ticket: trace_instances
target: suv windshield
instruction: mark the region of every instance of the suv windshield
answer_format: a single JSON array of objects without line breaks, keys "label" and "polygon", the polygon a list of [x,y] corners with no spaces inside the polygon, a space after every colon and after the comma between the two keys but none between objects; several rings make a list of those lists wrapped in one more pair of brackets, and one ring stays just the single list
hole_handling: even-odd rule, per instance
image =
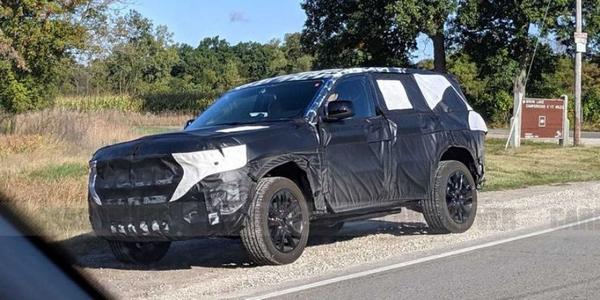
[{"label": "suv windshield", "polygon": [[322,85],[322,80],[305,80],[303,81],[293,81],[263,85],[230,91],[221,97],[195,120],[187,129],[195,129],[205,126],[239,124],[243,124],[283,120],[298,118],[302,116],[306,108]]}]

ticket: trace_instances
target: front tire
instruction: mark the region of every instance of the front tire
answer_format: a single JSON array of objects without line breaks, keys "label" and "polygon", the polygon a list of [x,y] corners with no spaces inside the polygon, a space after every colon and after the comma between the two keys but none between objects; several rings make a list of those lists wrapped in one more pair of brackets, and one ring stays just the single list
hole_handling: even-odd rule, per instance
[{"label": "front tire", "polygon": [[300,257],[307,243],[309,232],[309,213],[306,201],[302,192],[294,182],[284,177],[268,177],[259,180],[257,187],[248,211],[248,216],[240,233],[242,242],[250,257],[255,263],[265,265],[279,265],[292,263]]},{"label": "front tire", "polygon": [[111,250],[115,257],[120,261],[124,263],[143,264],[148,264],[156,262],[162,259],[166,254],[170,246],[170,242],[137,242],[115,241],[108,241]]},{"label": "front tire", "polygon": [[475,219],[477,207],[477,194],[476,185],[472,176],[467,167],[459,161],[441,161],[438,166],[437,170],[433,179],[433,185],[430,193],[430,197],[422,202],[423,215],[430,229],[434,233],[462,233],[469,229],[472,225]]}]

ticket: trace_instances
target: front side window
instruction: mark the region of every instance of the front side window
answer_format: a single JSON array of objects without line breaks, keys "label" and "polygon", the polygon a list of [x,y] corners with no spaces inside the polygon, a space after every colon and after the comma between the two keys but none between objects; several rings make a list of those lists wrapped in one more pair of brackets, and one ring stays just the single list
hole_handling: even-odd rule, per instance
[{"label": "front side window", "polygon": [[221,97],[186,128],[187,130],[199,128],[205,126],[223,125],[246,124],[294,119],[302,117],[307,107],[313,99],[322,85],[322,80],[306,80],[304,81],[292,81],[262,85],[230,91]]},{"label": "front side window", "polygon": [[327,98],[327,102],[342,100],[351,101],[353,104],[354,113],[355,113],[354,117],[363,118],[370,117],[375,115],[375,109],[369,89],[369,83],[366,77],[362,76],[356,76],[344,79],[337,83]]}]

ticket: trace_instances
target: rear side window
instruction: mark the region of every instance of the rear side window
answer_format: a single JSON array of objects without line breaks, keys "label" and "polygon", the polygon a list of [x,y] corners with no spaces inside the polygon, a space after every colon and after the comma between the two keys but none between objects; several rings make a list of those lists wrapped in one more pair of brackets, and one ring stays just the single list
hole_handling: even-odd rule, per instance
[{"label": "rear side window", "polygon": [[403,84],[399,80],[391,79],[377,79],[376,82],[379,89],[383,97],[383,99],[388,110],[404,110],[413,108]]},{"label": "rear side window", "polygon": [[429,107],[435,111],[442,111],[446,112],[453,111],[463,111],[469,108],[468,104],[466,102],[457,92],[455,88],[445,76],[437,74],[415,74],[414,77]]}]

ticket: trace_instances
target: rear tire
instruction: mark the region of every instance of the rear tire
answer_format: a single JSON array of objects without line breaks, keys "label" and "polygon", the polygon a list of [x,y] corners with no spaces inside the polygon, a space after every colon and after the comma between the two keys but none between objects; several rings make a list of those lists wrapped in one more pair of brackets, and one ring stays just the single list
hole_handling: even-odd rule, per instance
[{"label": "rear tire", "polygon": [[148,264],[156,262],[162,259],[167,253],[171,243],[169,242],[136,242],[114,241],[108,241],[111,250],[115,257],[120,261],[124,263],[143,264]]},{"label": "rear tire", "polygon": [[302,192],[294,182],[284,177],[268,177],[259,180],[251,203],[248,212],[248,216],[240,233],[242,242],[250,257],[255,263],[265,265],[279,265],[292,263],[301,255],[307,243],[309,232],[309,214],[308,207]]},{"label": "rear tire", "polygon": [[430,197],[422,202],[423,215],[432,233],[462,233],[469,229],[472,225],[475,219],[477,207],[477,194],[476,185],[472,176],[467,167],[459,161],[441,161],[433,178],[433,185],[430,193]]}]

